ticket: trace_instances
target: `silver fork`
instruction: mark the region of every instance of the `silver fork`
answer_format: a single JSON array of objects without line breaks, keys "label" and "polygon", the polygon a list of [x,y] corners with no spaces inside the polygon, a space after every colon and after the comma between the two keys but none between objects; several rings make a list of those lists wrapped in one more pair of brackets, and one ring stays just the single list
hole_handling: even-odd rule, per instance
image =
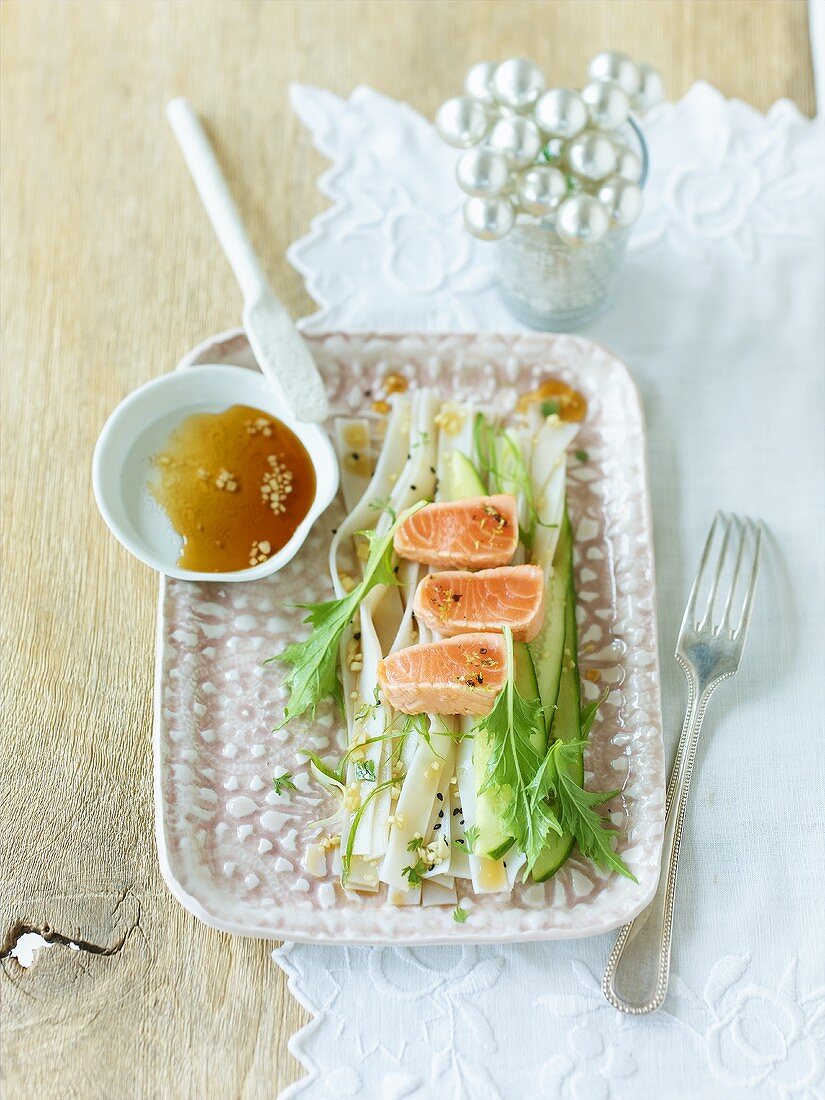
[{"label": "silver fork", "polygon": [[[684,818],[698,741],[708,701],[719,683],[737,673],[750,622],[760,557],[762,529],[758,522],[717,513],[712,525],[682,621],[675,655],[688,680],[689,696],[684,723],[667,792],[661,875],[654,899],[640,915],[621,929],[606,966],[602,987],[605,997],[616,1009],[636,1016],[656,1011],[664,1003],[669,979],[674,898]],[[719,589],[731,549],[734,555],[731,578],[720,614],[714,612],[722,594]],[[710,586],[704,607],[698,608],[698,593],[709,576]],[[743,606],[734,625],[734,601],[738,593]],[[746,577],[743,597],[740,581]]]}]

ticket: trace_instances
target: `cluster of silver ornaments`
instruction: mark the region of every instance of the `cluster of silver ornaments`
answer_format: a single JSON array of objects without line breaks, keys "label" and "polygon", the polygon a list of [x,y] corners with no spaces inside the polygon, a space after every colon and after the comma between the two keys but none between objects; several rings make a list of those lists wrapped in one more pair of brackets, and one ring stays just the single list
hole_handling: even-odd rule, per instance
[{"label": "cluster of silver ornaments", "polygon": [[664,97],[663,83],[656,70],[614,50],[598,54],[588,66],[588,81],[581,90],[549,88],[540,67],[525,59],[477,63],[466,76],[463,94],[444,103],[436,115],[435,125],[443,141],[464,151],[456,166],[457,183],[468,196],[463,209],[466,229],[481,240],[497,240],[511,231],[520,213],[535,219],[552,219],[559,237],[570,246],[596,244],[613,228],[626,228],[635,222],[642,210],[641,180],[643,167],[639,157],[617,134],[632,114],[647,111]]}]

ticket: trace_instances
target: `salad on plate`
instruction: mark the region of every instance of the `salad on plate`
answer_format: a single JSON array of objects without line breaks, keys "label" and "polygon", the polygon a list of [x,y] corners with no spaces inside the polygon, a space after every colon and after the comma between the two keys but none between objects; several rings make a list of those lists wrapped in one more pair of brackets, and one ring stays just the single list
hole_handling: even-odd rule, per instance
[{"label": "salad on plate", "polygon": [[[506,418],[492,406],[444,401],[430,388],[394,393],[386,417],[339,417],[335,430],[347,516],[333,535],[328,556],[334,599],[307,606],[310,634],[274,657],[287,668],[284,725],[333,697],[346,718],[347,742],[340,756],[323,758],[297,745],[316,779],[332,798],[333,813],[316,823],[316,837],[303,857],[308,872],[322,873],[330,849],[345,890],[372,893],[385,889],[389,904],[452,904],[469,894],[510,893],[517,880],[545,881],[558,871],[575,848],[604,871],[634,877],[614,848],[614,830],[602,807],[618,791],[591,791],[585,786],[584,751],[601,699],[582,706],[578,664],[573,534],[566,503],[566,463],[587,461],[583,451],[570,452],[586,408],[583,397],[559,383],[524,397]],[[455,920],[466,921],[467,909],[455,908]]]}]

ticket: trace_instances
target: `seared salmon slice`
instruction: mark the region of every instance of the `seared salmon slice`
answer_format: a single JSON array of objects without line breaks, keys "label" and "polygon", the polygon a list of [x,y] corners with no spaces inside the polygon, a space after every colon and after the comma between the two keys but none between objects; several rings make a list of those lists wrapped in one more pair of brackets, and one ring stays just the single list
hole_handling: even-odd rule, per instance
[{"label": "seared salmon slice", "polygon": [[515,640],[529,642],[537,636],[543,622],[544,602],[544,574],[542,569],[534,565],[518,565],[481,570],[477,572],[457,571],[438,572],[426,575],[419,584],[414,598],[414,611],[418,620],[437,633],[449,637],[464,633],[487,631],[501,632],[506,625],[510,626]]},{"label": "seared salmon slice", "polygon": [[441,568],[489,568],[509,563],[517,547],[519,535],[516,498],[511,495],[502,494],[428,504],[406,519],[398,528],[394,537],[394,548],[400,557]]},{"label": "seared salmon slice", "polygon": [[431,643],[414,645],[391,654],[378,663],[378,678],[384,700],[397,710],[409,714],[429,713],[438,714],[482,715],[489,712],[506,679],[506,651],[502,634],[472,633]]}]

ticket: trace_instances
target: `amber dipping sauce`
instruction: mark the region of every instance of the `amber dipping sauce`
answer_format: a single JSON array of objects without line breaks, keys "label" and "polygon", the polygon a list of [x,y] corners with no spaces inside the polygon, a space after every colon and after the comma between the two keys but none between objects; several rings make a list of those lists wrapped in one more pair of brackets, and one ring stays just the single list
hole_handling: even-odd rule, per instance
[{"label": "amber dipping sauce", "polygon": [[218,573],[242,570],[264,562],[287,543],[311,507],[316,491],[315,471],[302,441],[284,424],[264,411],[237,404],[218,414],[192,414],[173,431],[164,450],[153,457],[154,475],[149,488],[184,542],[178,565],[193,571]]},{"label": "amber dipping sauce", "polygon": [[587,412],[587,402],[583,395],[561,380],[550,378],[540,383],[536,389],[521,396],[518,402],[518,410],[525,411],[532,404],[538,404],[544,407],[545,415],[557,414],[562,421],[575,422],[583,421]]}]

